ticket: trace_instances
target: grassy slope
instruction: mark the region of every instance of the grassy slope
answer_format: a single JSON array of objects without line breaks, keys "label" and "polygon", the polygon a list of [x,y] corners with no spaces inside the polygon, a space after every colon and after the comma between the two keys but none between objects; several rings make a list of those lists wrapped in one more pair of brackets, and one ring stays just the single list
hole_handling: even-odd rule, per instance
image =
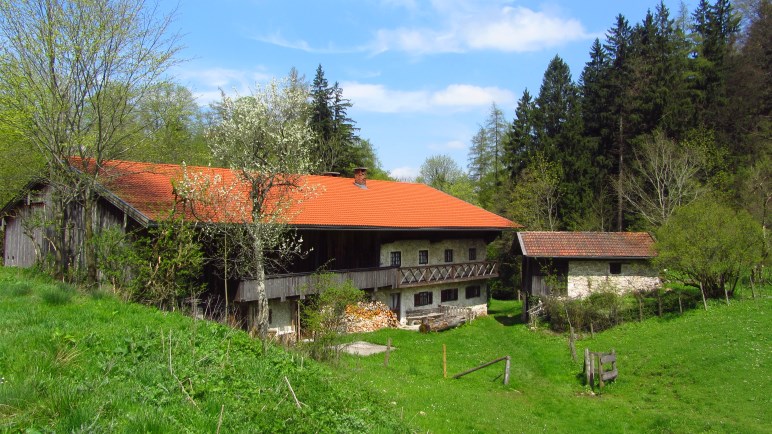
[{"label": "grassy slope", "polygon": [[[272,348],[263,356],[261,346],[242,333],[221,326],[118,301],[111,298],[85,297],[43,279],[20,276],[15,271],[0,268],[0,378],[0,431],[14,432],[32,427],[42,431],[179,432],[215,432],[222,408],[222,432],[345,432],[400,432],[405,424],[431,432],[580,432],[584,431],[637,432],[768,432],[772,422],[771,312],[772,298],[711,305],[709,312],[694,311],[679,317],[628,324],[580,341],[577,349],[618,350],[620,378],[597,397],[581,384],[581,363],[571,361],[564,336],[530,331],[517,321],[519,304],[495,301],[488,317],[452,331],[424,335],[392,329],[362,336],[367,340],[384,344],[390,336],[395,346],[388,369],[383,367],[383,356],[345,357],[334,375],[324,367]],[[448,376],[503,355],[513,356],[511,385],[502,386],[503,362],[456,380],[442,378],[442,343],[448,346]],[[283,377],[287,375],[304,407],[297,411]],[[381,394],[381,403],[364,389]],[[169,368],[170,347],[173,375]]]},{"label": "grassy slope", "polygon": [[[386,413],[373,397],[353,385],[332,381],[329,369],[270,346],[264,355],[261,345],[243,333],[218,325],[115,300],[111,297],[92,297],[76,294],[71,288],[9,269],[0,269],[0,431],[17,432],[30,427],[40,431],[135,432],[216,432],[222,409],[221,432],[397,432],[405,430],[395,416]],[[285,381],[286,375],[304,406],[301,411],[296,408]]]},{"label": "grassy slope", "polygon": [[[530,331],[517,321],[519,304],[512,302],[494,302],[490,316],[455,330],[425,335],[396,330],[386,330],[360,337],[373,342],[385,343],[389,337],[398,349],[392,353],[389,368],[384,368],[382,355],[360,359],[348,357],[341,375],[369,385],[385,395],[385,399],[409,422],[431,432],[706,432],[769,432],[772,425],[772,350],[770,346],[772,301],[768,296],[759,300],[735,301],[728,307],[718,303],[711,305],[709,311],[694,311],[675,317],[628,324],[578,341],[577,348],[580,360],[585,346],[595,351],[617,350],[620,377],[598,396],[582,385],[581,362],[572,362],[565,337]],[[508,386],[502,385],[503,362],[456,380],[449,378],[454,374],[504,355],[512,355],[512,378]],[[442,379],[442,344],[447,344],[448,379]]]}]

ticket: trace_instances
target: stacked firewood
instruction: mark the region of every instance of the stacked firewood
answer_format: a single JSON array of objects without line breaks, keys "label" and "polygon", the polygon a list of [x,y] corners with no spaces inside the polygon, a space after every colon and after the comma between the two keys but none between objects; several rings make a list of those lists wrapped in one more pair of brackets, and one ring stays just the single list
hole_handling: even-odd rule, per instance
[{"label": "stacked firewood", "polygon": [[396,314],[384,303],[377,301],[371,301],[367,302],[360,302],[355,305],[350,305],[346,307],[346,314],[344,320],[346,332],[351,333],[369,332],[389,327],[398,327],[398,320]]}]

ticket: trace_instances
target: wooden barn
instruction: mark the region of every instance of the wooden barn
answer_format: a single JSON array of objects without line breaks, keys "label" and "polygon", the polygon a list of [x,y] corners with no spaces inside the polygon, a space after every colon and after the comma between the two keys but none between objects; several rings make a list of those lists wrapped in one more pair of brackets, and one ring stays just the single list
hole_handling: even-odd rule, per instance
[{"label": "wooden barn", "polygon": [[[504,231],[520,227],[513,222],[422,184],[367,180],[365,170],[360,170],[355,179],[320,175],[304,175],[303,183],[314,186],[316,193],[292,211],[289,223],[303,240],[303,247],[310,252],[305,258],[267,276],[266,286],[271,310],[271,328],[277,333],[292,332],[297,321],[296,304],[311,281],[313,273],[322,268],[352,280],[357,286],[388,305],[403,322],[415,311],[435,309],[442,305],[463,307],[482,315],[487,311],[487,280],[498,275],[498,264],[486,260],[486,246]],[[101,185],[96,217],[101,227],[119,227],[126,231],[146,228],[165,218],[178,201],[173,186],[183,178],[183,167],[175,165],[112,161],[103,166],[108,181]],[[28,267],[50,252],[50,244],[46,242],[46,232],[53,228],[36,229],[32,223],[36,212],[45,212],[51,193],[44,181],[30,185],[29,193],[20,196],[0,210],[5,230],[5,265]],[[68,257],[77,264],[83,254],[81,211],[72,208],[66,215]],[[255,299],[254,282],[239,281],[232,299],[245,305]],[[236,176],[229,169],[186,167],[187,172],[227,179]],[[241,190],[236,196],[249,194]]]}]

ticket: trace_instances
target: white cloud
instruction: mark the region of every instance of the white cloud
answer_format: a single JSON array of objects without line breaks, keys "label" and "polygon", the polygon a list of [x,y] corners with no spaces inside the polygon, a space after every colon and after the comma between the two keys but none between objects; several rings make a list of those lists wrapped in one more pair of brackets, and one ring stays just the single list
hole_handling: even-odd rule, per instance
[{"label": "white cloud", "polygon": [[467,149],[467,144],[462,140],[451,140],[446,142],[440,143],[436,143],[428,145],[428,148],[433,151],[436,151],[444,153],[450,151],[463,151]]},{"label": "white cloud", "polygon": [[570,41],[586,39],[593,37],[577,19],[561,17],[559,12],[555,10],[536,11],[522,6],[514,7],[501,3],[497,5],[467,0],[452,2],[434,2],[432,13],[440,24],[434,27],[403,27],[392,29],[380,29],[376,31],[375,38],[370,47],[373,52],[378,53],[386,51],[402,51],[417,55],[437,53],[464,52],[475,50],[492,50],[508,52],[529,52],[557,46]]},{"label": "white cloud", "polygon": [[221,68],[193,69],[186,69],[179,71],[175,74],[178,80],[185,83],[192,91],[201,106],[220,99],[221,90],[229,94],[235,93],[243,95],[249,94],[250,89],[254,88],[256,84],[270,80],[272,76],[265,72],[264,68],[260,67],[251,70],[244,70]]},{"label": "white cloud", "polygon": [[507,105],[512,104],[515,100],[514,94],[508,90],[495,87],[485,87],[463,84],[454,84],[437,91],[418,90],[414,91],[406,91],[390,89],[380,84],[369,84],[354,82],[346,82],[341,84],[345,97],[350,100],[358,110],[382,113],[427,112],[442,108],[454,110],[466,110],[489,105],[494,101],[498,104]]},{"label": "white cloud", "polygon": [[389,175],[393,178],[398,180],[407,181],[414,181],[419,174],[419,168],[405,166],[393,169],[389,171]]}]

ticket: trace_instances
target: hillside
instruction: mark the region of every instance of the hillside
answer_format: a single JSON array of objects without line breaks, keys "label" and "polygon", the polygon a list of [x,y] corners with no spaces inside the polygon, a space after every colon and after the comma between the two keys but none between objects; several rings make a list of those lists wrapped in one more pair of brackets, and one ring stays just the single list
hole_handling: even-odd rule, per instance
[{"label": "hillside", "polygon": [[[39,276],[0,267],[0,432],[19,432],[29,428],[43,432],[237,432],[645,432],[770,432],[772,397],[772,299],[768,287],[757,300],[733,300],[729,307],[715,301],[709,309],[624,325],[592,336],[583,336],[576,349],[617,350],[619,378],[599,394],[582,385],[581,362],[572,362],[565,337],[542,330],[531,331],[519,322],[519,303],[493,301],[489,316],[453,330],[425,335],[401,330],[389,330],[349,337],[385,344],[389,338],[395,348],[385,368],[383,354],[366,357],[345,356],[338,367],[331,368],[269,346],[267,352],[246,334],[215,324],[120,301],[101,294],[84,295]],[[503,386],[501,363],[454,381],[450,376],[504,355],[512,356],[511,384]],[[442,344],[447,346],[448,379],[442,377]],[[298,410],[284,377],[302,403]]]},{"label": "hillside", "polygon": [[[220,325],[117,300],[104,294],[81,295],[69,287],[29,273],[20,274],[12,269],[0,268],[0,432],[19,432],[29,429],[46,432],[406,432],[395,416],[386,413],[375,397],[360,390],[355,384],[333,381],[329,368],[269,346],[264,354],[261,344],[243,333]],[[298,409],[287,384],[288,380],[302,405]]]}]

